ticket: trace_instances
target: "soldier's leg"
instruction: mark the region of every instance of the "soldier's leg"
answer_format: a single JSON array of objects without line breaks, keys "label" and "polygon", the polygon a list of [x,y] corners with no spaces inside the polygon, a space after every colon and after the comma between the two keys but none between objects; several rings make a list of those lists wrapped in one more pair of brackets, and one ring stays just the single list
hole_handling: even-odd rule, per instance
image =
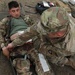
[{"label": "soldier's leg", "polygon": [[16,58],[13,62],[15,68],[17,72],[17,75],[30,75],[33,74],[29,71],[30,69],[30,64],[29,60],[26,60],[22,58]]},{"label": "soldier's leg", "polygon": [[52,68],[50,66],[47,61],[42,54],[38,54],[38,53],[34,51],[36,50],[32,50],[30,53],[32,58],[34,61],[36,67],[36,71],[38,75],[54,75]]},{"label": "soldier's leg", "polygon": [[19,48],[15,48],[14,52],[10,55],[17,57],[13,60],[13,64],[16,70],[18,75],[31,75],[30,68],[30,61],[29,60],[25,58],[26,53],[27,55],[27,51],[25,51],[23,47],[17,47]]}]

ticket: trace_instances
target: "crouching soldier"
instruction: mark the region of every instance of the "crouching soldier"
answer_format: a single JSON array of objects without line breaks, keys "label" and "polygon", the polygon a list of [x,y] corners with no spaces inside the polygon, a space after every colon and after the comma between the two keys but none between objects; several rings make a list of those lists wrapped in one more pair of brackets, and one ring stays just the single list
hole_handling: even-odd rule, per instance
[{"label": "crouching soldier", "polygon": [[[20,8],[18,2],[14,1],[12,1],[8,3],[9,13],[9,17],[7,17],[0,21],[0,48],[2,48],[2,51],[5,56],[9,55],[9,53],[11,58],[11,56],[16,58],[13,60],[13,66],[14,66],[16,70],[18,75],[31,75],[31,72],[29,71],[30,69],[30,64],[29,60],[25,60],[24,57],[26,53],[26,49],[22,47],[16,48],[15,48],[13,52],[11,52],[7,51],[5,46],[11,41],[13,40],[18,36],[23,33],[25,29],[27,29],[28,26],[25,21],[27,19],[24,20],[23,16],[21,16],[21,13]],[[6,57],[9,58],[9,57],[10,56]]]},{"label": "crouching soldier", "polygon": [[[26,41],[34,37],[35,36],[37,36],[38,37],[40,41],[38,49],[38,50],[39,53],[43,53],[38,55],[38,56],[40,60],[40,62],[41,62],[41,58],[46,58],[46,60],[51,61],[49,62],[53,63],[57,65],[63,66],[64,65],[68,65],[75,69],[75,45],[74,47],[75,41],[75,35],[74,37],[75,31],[75,25],[72,20],[71,18],[70,20],[68,13],[65,11],[66,10],[60,7],[53,7],[43,12],[43,14],[41,16],[41,21],[37,23],[39,24],[35,25],[34,25],[30,27],[29,27],[18,37],[10,43],[8,45],[6,48],[8,51],[12,50],[12,48],[16,48],[15,47],[23,45]],[[41,67],[37,67],[40,65],[37,65],[38,62],[35,58],[36,66],[36,68],[40,69],[39,68]],[[54,74],[50,71],[52,70],[50,70],[49,69],[50,73],[46,75],[52,75]],[[45,75],[45,73],[46,73],[44,69],[43,70],[44,73],[40,75]],[[44,60],[44,59],[42,60],[43,62]],[[40,71],[39,69],[38,72]],[[48,68],[46,69],[48,70]],[[36,56],[35,57],[36,59]]]}]

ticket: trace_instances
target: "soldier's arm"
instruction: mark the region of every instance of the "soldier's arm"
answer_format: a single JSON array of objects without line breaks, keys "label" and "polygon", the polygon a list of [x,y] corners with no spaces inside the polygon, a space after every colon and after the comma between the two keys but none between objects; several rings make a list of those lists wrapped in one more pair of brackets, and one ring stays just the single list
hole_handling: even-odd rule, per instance
[{"label": "soldier's arm", "polygon": [[0,47],[1,49],[1,44],[5,42],[4,40],[4,36],[6,33],[6,24],[8,20],[8,18],[5,18],[1,20],[0,23]]},{"label": "soldier's arm", "polygon": [[37,35],[38,35],[37,29],[37,25],[32,25],[34,26],[29,27],[25,30],[23,34],[22,34],[17,38],[13,41],[12,42],[13,47],[20,46],[22,45],[27,41]]},{"label": "soldier's arm", "polygon": [[23,45],[25,43],[30,39],[34,37],[34,36],[38,36],[41,32],[42,34],[43,29],[40,22],[38,23],[37,23],[33,25],[32,26],[27,28],[24,32],[23,34],[19,35],[19,37],[18,37],[10,43],[8,44],[7,49],[11,51],[14,47]]},{"label": "soldier's arm", "polygon": [[28,26],[30,26],[34,24],[34,22],[32,18],[28,15],[25,15],[24,18],[25,21]]}]

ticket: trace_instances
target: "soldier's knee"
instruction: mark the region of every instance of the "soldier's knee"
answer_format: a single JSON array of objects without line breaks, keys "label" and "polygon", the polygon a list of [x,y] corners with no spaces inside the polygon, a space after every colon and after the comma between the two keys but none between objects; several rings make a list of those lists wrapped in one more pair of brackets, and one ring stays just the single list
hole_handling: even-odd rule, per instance
[{"label": "soldier's knee", "polygon": [[15,60],[16,64],[15,62],[15,68],[18,74],[23,75],[31,75],[32,73],[30,71],[30,61],[29,60],[21,59],[17,59]]}]

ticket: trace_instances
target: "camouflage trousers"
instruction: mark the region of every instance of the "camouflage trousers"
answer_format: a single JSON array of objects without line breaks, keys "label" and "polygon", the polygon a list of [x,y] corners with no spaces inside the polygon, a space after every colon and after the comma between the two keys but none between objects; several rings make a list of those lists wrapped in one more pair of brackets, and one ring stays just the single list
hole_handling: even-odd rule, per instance
[{"label": "camouflage trousers", "polygon": [[[38,54],[34,49],[27,51],[22,48],[19,48],[17,51],[12,53],[12,55],[16,55],[17,53],[20,54],[26,54],[30,56],[30,60],[33,60],[33,62],[35,65],[35,70],[37,74],[38,75],[54,75],[53,71],[50,65],[49,66],[45,58],[44,59],[47,65],[47,68],[46,71],[44,71],[43,66],[46,66],[44,64],[42,67],[42,65],[39,58]],[[13,65],[15,68],[17,72],[17,75],[32,75],[32,72],[30,72],[30,62],[27,58],[27,60],[23,58],[17,58],[13,60]],[[45,67],[45,68],[46,68],[46,67]]]},{"label": "camouflage trousers", "polygon": [[[31,72],[30,71],[30,62],[27,58],[26,60],[27,56],[27,50],[30,49],[31,47],[32,45],[29,46],[30,48],[28,48],[27,44],[26,44],[23,46],[15,48],[11,54],[9,55],[12,57],[16,57],[14,58],[12,63],[17,73],[17,75],[31,75],[33,73]],[[12,58],[11,57],[11,59],[12,59]]]}]

